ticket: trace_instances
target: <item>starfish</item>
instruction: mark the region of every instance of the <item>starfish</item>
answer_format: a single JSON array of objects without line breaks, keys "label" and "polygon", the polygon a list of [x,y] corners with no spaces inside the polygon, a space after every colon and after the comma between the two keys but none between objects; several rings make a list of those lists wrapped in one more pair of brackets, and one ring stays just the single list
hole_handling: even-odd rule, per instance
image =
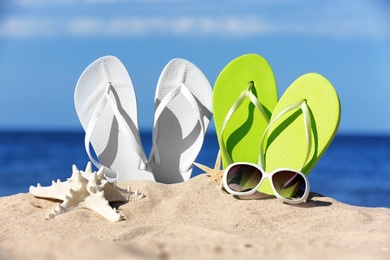
[{"label": "starfish", "polygon": [[92,172],[92,166],[91,162],[88,162],[85,171],[80,171],[74,164],[72,168],[73,172],[71,177],[64,182],[57,180],[57,182],[53,181],[51,186],[47,187],[42,187],[38,182],[37,187],[30,186],[29,192],[35,196],[41,198],[50,198],[60,200],[63,202],[58,204],[46,217],[46,219],[51,219],[56,216],[74,209],[81,208],[89,209],[96,212],[105,218],[113,222],[122,220],[123,218],[115,208],[111,208],[108,202],[127,201],[133,201],[141,199],[146,196],[142,193],[139,193],[138,190],[131,192],[130,188],[124,189],[119,188],[114,184],[107,181],[104,172],[104,166],[97,172]]},{"label": "starfish", "polygon": [[215,164],[214,169],[212,169],[204,165],[198,163],[194,163],[196,166],[204,171],[205,171],[206,176],[210,177],[209,180],[210,181],[216,181],[221,184],[222,183],[222,179],[223,173],[224,172],[221,168],[221,155],[219,150],[218,153]]}]

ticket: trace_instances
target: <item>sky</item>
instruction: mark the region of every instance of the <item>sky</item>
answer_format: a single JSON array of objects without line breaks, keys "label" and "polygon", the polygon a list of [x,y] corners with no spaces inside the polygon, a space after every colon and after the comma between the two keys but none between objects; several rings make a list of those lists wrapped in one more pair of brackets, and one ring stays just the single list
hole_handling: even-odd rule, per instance
[{"label": "sky", "polygon": [[[137,97],[140,130],[152,130],[155,88],[160,74],[165,65],[173,58],[187,59],[201,69],[213,86],[220,71],[233,59],[247,53],[256,53],[267,59],[273,68],[278,87],[279,97],[296,78],[308,72],[319,72],[332,83],[339,95],[342,111],[339,133],[376,134],[390,134],[390,3],[385,0],[239,0],[209,1],[201,0],[31,0],[0,0],[0,130],[82,130],[74,105],[74,91],[78,78],[88,65],[101,56],[116,55],[126,66],[131,76]],[[212,122],[208,131],[215,130]]]}]

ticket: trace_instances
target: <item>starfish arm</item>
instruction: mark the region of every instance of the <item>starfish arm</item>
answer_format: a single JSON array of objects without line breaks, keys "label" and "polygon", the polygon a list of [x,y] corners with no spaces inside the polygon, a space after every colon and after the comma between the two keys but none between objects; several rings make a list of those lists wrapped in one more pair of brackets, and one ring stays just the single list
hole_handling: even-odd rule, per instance
[{"label": "starfish arm", "polygon": [[70,187],[70,186],[69,182],[62,182],[59,180],[56,182],[53,181],[51,186],[47,187],[42,187],[38,182],[37,187],[31,186],[30,185],[29,192],[36,197],[56,199],[64,201],[65,200],[65,196],[69,193]]},{"label": "starfish arm", "polygon": [[138,189],[134,192],[131,191],[129,186],[127,189],[123,189],[110,183],[107,183],[104,187],[105,198],[110,202],[118,202],[135,201],[143,198],[146,196],[142,193],[138,192]]},{"label": "starfish arm", "polygon": [[126,189],[122,189],[110,183],[107,183],[104,187],[105,198],[109,201],[107,202],[123,202],[128,201],[128,194]]},{"label": "starfish arm", "polygon": [[122,220],[123,217],[121,216],[115,208],[114,209],[110,206],[108,201],[104,198],[104,192],[98,192],[94,194],[92,194],[85,199],[83,203],[79,203],[81,204],[79,206],[84,208],[89,209],[99,214],[108,220],[112,222],[116,222]]},{"label": "starfish arm", "polygon": [[85,196],[79,191],[75,192],[77,191],[70,190],[67,195],[66,194],[64,200],[62,203],[58,203],[56,207],[46,216],[46,219],[51,219],[58,215],[62,214],[78,207],[78,204],[83,200]]},{"label": "starfish arm", "polygon": [[213,170],[213,169],[210,168],[204,165],[194,162],[195,167],[196,166],[205,172],[206,174]]},{"label": "starfish arm", "polygon": [[145,194],[141,193],[137,190],[134,191],[136,192],[131,192],[129,186],[128,188],[129,195],[128,197],[128,201],[136,201],[141,199],[145,197]]},{"label": "starfish arm", "polygon": [[62,204],[58,203],[56,207],[48,214],[46,215],[45,219],[51,219],[58,215],[62,214],[68,211],[65,207],[62,206]]}]

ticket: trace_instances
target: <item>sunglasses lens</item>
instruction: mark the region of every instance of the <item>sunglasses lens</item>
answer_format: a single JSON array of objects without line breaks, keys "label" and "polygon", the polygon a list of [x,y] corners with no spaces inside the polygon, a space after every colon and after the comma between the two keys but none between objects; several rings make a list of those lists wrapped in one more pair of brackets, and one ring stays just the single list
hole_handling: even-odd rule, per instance
[{"label": "sunglasses lens", "polygon": [[242,192],[251,190],[255,188],[259,183],[262,178],[262,174],[260,170],[255,167],[248,165],[242,164],[244,165],[236,165],[230,168],[227,174],[227,183],[230,189],[237,192]]},{"label": "sunglasses lens", "polygon": [[[305,190],[306,188],[306,183],[305,178],[301,175],[295,172],[291,171],[282,171],[275,173],[272,177],[272,181],[275,188],[279,195],[280,195],[285,198],[290,198],[296,194],[298,190],[298,189]],[[297,194],[298,197],[303,195],[301,194]]]}]

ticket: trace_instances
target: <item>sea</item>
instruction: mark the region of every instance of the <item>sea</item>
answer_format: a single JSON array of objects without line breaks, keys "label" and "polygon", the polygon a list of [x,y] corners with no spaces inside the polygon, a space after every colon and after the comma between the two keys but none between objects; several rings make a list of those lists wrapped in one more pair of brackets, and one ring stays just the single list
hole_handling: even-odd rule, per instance
[{"label": "sea", "polygon": [[[308,177],[311,185],[311,191],[337,200],[348,204],[365,207],[383,207],[390,208],[390,136],[370,135],[354,135],[338,134],[322,157],[310,173]],[[84,133],[68,131],[64,132],[56,131],[1,131],[0,136],[0,197],[13,195],[19,193],[28,193],[30,186],[39,183],[43,186],[49,186],[53,180],[66,180],[72,174],[72,165],[74,164],[80,169],[84,169],[88,161],[84,146]],[[203,147],[196,161],[213,168],[219,147],[218,146],[216,135],[212,133],[207,133]],[[141,132],[141,137],[146,155],[150,153],[152,142],[151,132]],[[199,169],[194,167],[192,177],[203,172]]]}]

